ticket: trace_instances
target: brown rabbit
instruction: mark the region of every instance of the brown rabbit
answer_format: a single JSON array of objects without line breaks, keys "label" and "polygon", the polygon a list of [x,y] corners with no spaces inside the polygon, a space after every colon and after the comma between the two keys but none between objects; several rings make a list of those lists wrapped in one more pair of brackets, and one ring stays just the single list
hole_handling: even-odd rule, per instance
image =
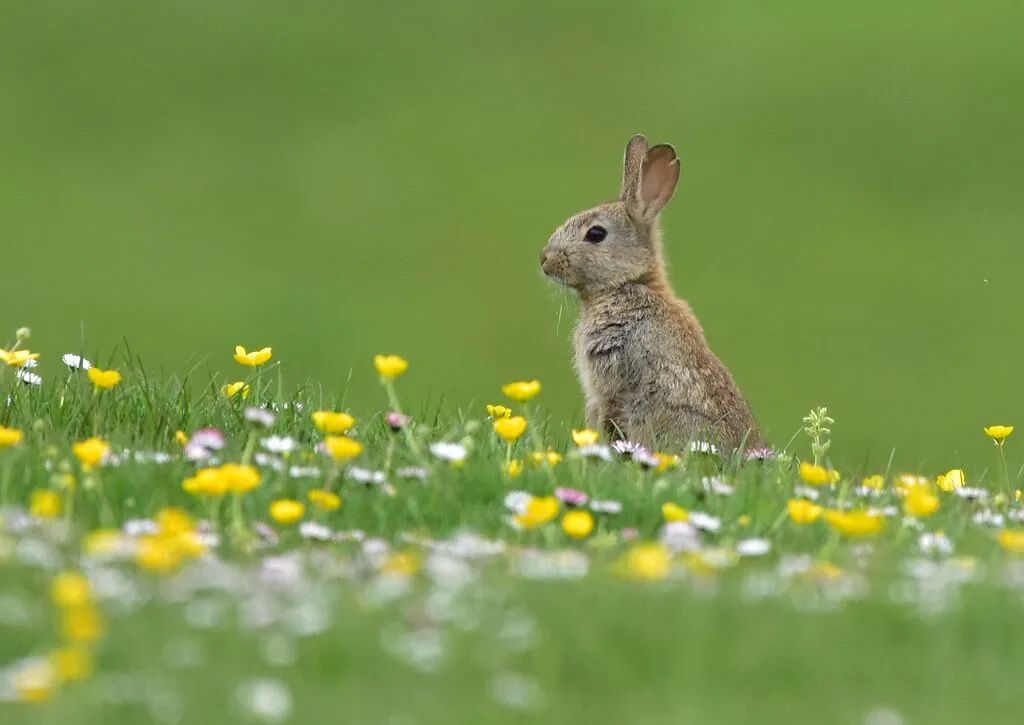
[{"label": "brown rabbit", "polygon": [[541,255],[542,270],[578,292],[582,309],[574,337],[576,365],[586,399],[587,425],[647,445],[708,439],[730,448],[763,444],[749,407],[725,365],[711,352],[699,323],[689,305],[674,295],[665,272],[658,215],[671,198],[679,178],[680,164],[672,145],[661,144],[650,148],[644,136],[636,134],[627,144],[620,199],[575,214],[555,231]]}]

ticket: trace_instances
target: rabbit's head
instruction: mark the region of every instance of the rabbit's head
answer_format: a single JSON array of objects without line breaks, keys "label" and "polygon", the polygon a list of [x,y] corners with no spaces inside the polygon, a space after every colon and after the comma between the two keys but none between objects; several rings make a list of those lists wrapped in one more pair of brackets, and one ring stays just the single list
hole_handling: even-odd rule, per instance
[{"label": "rabbit's head", "polygon": [[658,215],[671,198],[679,177],[679,161],[672,146],[665,144],[649,147],[644,135],[636,135],[630,139],[625,152],[622,188],[618,199],[575,214],[556,230],[541,254],[541,265],[545,274],[559,280],[585,297],[632,282],[650,282],[664,278],[660,234],[657,222]]}]

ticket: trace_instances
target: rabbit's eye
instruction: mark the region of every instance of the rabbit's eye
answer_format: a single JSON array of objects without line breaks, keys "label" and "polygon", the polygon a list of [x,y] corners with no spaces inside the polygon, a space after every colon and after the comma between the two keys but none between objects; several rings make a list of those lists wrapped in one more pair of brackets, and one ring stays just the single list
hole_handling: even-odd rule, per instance
[{"label": "rabbit's eye", "polygon": [[605,239],[607,235],[607,231],[604,227],[597,225],[588,228],[585,234],[585,240],[592,243],[599,243]]}]

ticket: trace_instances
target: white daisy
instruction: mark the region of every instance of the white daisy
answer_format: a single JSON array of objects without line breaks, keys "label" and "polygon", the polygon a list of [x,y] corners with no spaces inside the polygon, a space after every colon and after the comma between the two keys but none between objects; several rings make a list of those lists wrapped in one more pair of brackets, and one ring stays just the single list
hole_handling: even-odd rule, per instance
[{"label": "white daisy", "polygon": [[602,445],[590,445],[581,447],[577,451],[580,456],[584,458],[597,458],[606,461],[611,460],[612,454],[611,450],[608,446]]},{"label": "white daisy", "polygon": [[736,543],[736,552],[741,556],[751,557],[762,556],[768,553],[771,549],[771,544],[767,539],[761,538],[747,538]]},{"label": "white daisy", "polygon": [[660,540],[666,547],[673,551],[695,551],[701,546],[697,529],[688,521],[672,521],[665,524],[661,529]]},{"label": "white daisy", "polygon": [[307,539],[323,541],[329,541],[332,537],[332,530],[328,527],[315,521],[303,521],[299,527],[299,532],[302,537]]},{"label": "white daisy", "polygon": [[291,436],[279,436],[273,435],[265,438],[260,441],[261,446],[272,453],[281,454],[288,454],[295,450],[297,443]]},{"label": "white daisy", "polygon": [[689,514],[688,522],[700,529],[713,533],[718,532],[721,527],[721,523],[720,519],[704,512],[696,511],[691,511]]},{"label": "white daisy", "polygon": [[352,467],[347,470],[347,475],[355,481],[369,485],[378,485],[386,482],[386,477],[383,471],[372,470],[358,467]]},{"label": "white daisy", "polygon": [[530,502],[534,498],[528,492],[520,490],[514,490],[505,495],[504,504],[506,508],[517,515],[525,513]]},{"label": "white daisy", "polygon": [[430,450],[433,455],[442,460],[449,462],[456,463],[464,460],[468,454],[467,447],[459,443],[445,442],[437,442],[430,445]]},{"label": "white daisy", "polygon": [[591,510],[597,513],[612,514],[619,514],[623,508],[621,502],[614,500],[591,500],[590,505]]},{"label": "white daisy", "polygon": [[920,536],[918,540],[918,544],[923,553],[935,553],[943,555],[950,555],[953,551],[953,545],[949,538],[939,531],[935,533],[925,533]]},{"label": "white daisy", "polygon": [[395,473],[399,478],[408,479],[426,480],[429,476],[429,472],[426,468],[420,467],[410,466],[397,469]]},{"label": "white daisy", "polygon": [[691,441],[686,448],[689,453],[695,453],[713,455],[718,455],[718,448],[713,444],[706,441]]},{"label": "white daisy", "polygon": [[17,373],[16,373],[18,380],[27,385],[39,386],[42,382],[42,377],[39,375],[23,367],[18,369]]},{"label": "white daisy", "polygon": [[276,420],[276,416],[271,412],[263,408],[253,407],[247,407],[243,413],[245,420],[260,426],[268,428],[273,425]]},{"label": "white daisy", "polygon": [[61,358],[63,363],[69,368],[73,370],[88,370],[93,367],[90,361],[74,353],[66,353]]}]

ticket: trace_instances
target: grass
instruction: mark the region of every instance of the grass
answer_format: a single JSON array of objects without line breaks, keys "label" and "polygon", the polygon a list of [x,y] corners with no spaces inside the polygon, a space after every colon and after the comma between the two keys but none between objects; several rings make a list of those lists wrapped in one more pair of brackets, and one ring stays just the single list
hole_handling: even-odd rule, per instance
[{"label": "grass", "polygon": [[[503,472],[507,451],[481,408],[413,407],[412,442],[384,425],[387,390],[377,393],[385,408],[352,411],[358,420],[350,434],[366,447],[352,462],[339,462],[315,449],[324,436],[310,420],[314,409],[345,410],[344,395],[290,382],[276,361],[248,374],[249,398],[224,396],[220,381],[152,377],[135,358],[124,356],[117,365],[125,379],[111,390],[96,391],[82,372],[50,377],[39,387],[14,384],[14,368],[0,369],[0,389],[11,395],[0,425],[24,431],[24,440],[0,451],[0,695],[12,699],[11,683],[25,660],[76,642],[95,658],[91,676],[54,686],[43,703],[0,702],[0,721],[13,723],[372,722],[403,723],[520,722],[752,722],[780,723],[1015,722],[1020,703],[1023,568],[1013,552],[1022,509],[1011,493],[1022,477],[1008,438],[1009,479],[968,470],[973,498],[938,489],[932,481],[941,470],[918,470],[941,505],[931,516],[904,516],[905,472],[842,468],[838,482],[813,489],[825,509],[878,509],[885,524],[876,535],[848,538],[822,519],[800,526],[786,513],[789,499],[809,495],[795,461],[808,455],[802,436],[785,454],[761,463],[680,451],[677,463],[658,471],[616,454],[610,461],[582,457],[561,422],[547,418],[537,400],[509,404],[530,423],[511,451],[517,461],[549,447],[563,455],[558,464],[527,465],[512,481]],[[263,480],[249,493],[208,500],[185,492],[181,483],[207,462],[188,461],[174,434],[211,426],[226,435],[219,461],[256,463]],[[590,498],[619,501],[621,513],[596,515],[595,531],[580,541],[562,532],[559,516],[534,528],[513,527],[505,499],[515,489],[543,499],[561,485],[582,489]],[[59,571],[85,571],[106,630],[95,642],[69,636],[59,622],[73,609],[50,600],[51,581]],[[336,540],[315,541],[267,514],[272,500],[305,500],[304,522],[318,521]],[[70,445],[96,434],[110,442],[112,457],[89,472]],[[306,500],[309,489],[333,486],[345,500],[340,510],[319,511]],[[457,467],[424,451],[436,441],[460,443],[469,453]],[[37,490],[56,492],[64,510],[27,514]],[[286,461],[261,443],[272,435],[292,437],[297,446]],[[172,534],[160,511],[185,510],[192,517],[184,534]],[[661,507],[671,501],[690,511],[689,523],[666,525]],[[248,421],[244,410],[258,405],[276,414],[269,429]],[[764,556],[737,556],[737,545],[762,538],[772,547]],[[921,534],[943,532],[952,550],[922,550]],[[385,471],[387,484],[359,484],[355,468]],[[878,472],[887,479],[878,493],[860,489],[861,478]],[[217,535],[203,554],[186,545],[198,532]],[[422,465],[426,480],[401,478],[398,470]],[[718,531],[697,528],[699,511],[720,522]],[[140,533],[140,521],[163,521],[164,533]],[[174,561],[143,557],[147,542]],[[103,548],[90,532],[117,531]],[[842,439],[831,450],[842,461]]]}]

